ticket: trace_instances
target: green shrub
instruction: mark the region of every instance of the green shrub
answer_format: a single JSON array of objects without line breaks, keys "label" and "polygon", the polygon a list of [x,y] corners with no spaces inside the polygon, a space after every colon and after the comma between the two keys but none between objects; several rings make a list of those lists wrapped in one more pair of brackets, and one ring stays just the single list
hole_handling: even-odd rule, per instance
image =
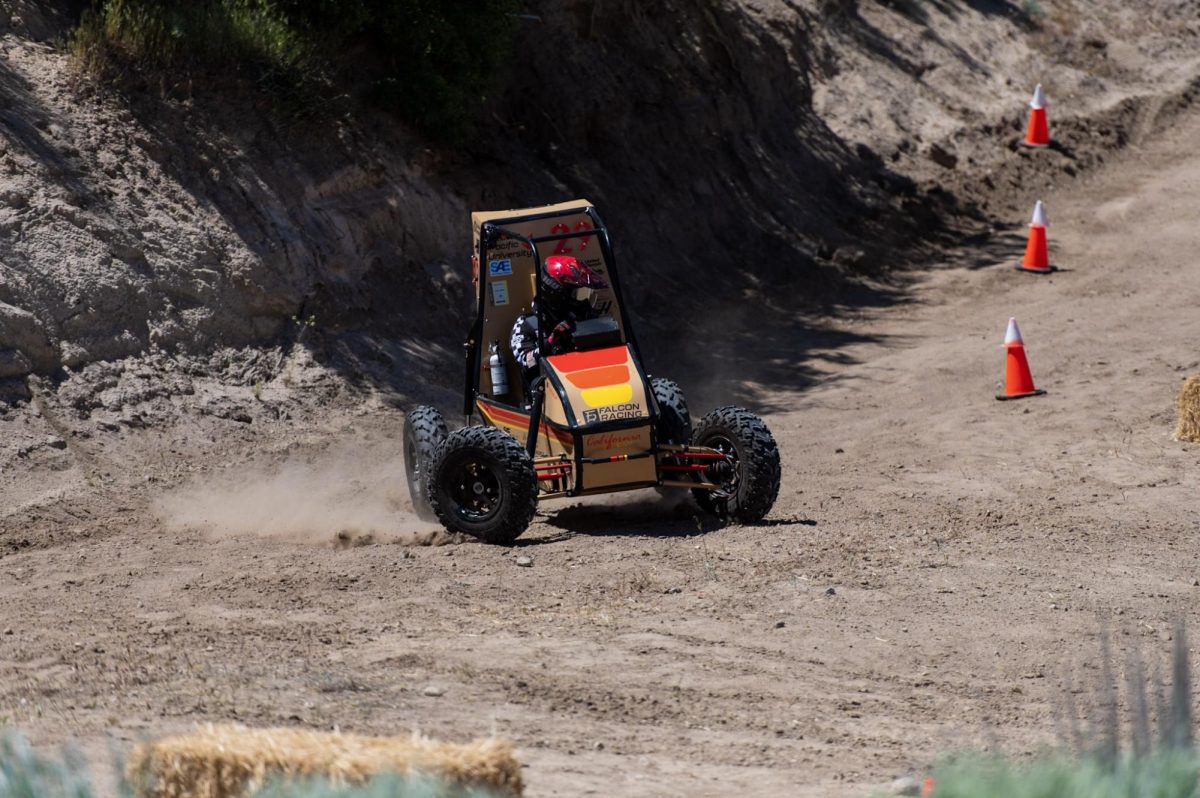
[{"label": "green shrub", "polygon": [[[1200,756],[1193,746],[1193,720],[1190,669],[1186,632],[1181,622],[1175,628],[1169,687],[1158,677],[1148,680],[1136,648],[1127,661],[1125,698],[1129,711],[1129,741],[1123,754],[1118,687],[1107,634],[1101,634],[1100,673],[1095,688],[1097,719],[1086,736],[1080,731],[1070,684],[1065,695],[1068,733],[1060,745],[1064,752],[1047,753],[1030,761],[1016,761],[1005,757],[970,753],[950,756],[932,770],[935,783],[933,798],[1200,798]],[[1076,757],[1065,752],[1073,747]]]},{"label": "green shrub", "polygon": [[36,755],[24,739],[14,735],[0,736],[0,798],[90,798],[92,793],[88,777],[80,759],[75,754],[61,760],[43,758]]},{"label": "green shrub", "polygon": [[148,72],[189,74],[219,80],[222,75],[249,79],[278,94],[301,94],[315,106],[324,106],[330,96],[345,94],[393,112],[434,139],[458,143],[470,134],[479,102],[493,89],[509,57],[516,23],[516,0],[460,0],[452,5],[424,0],[95,0],[71,38],[71,49],[83,66],[98,72],[115,65]]},{"label": "green shrub", "polygon": [[1064,756],[1049,755],[1028,763],[1018,763],[1006,759],[969,756],[952,759],[934,769],[935,787],[933,798],[1195,798],[1197,794],[1197,776],[1200,760],[1194,752],[1167,750],[1143,757],[1127,756],[1114,765],[1092,755],[1079,760]]},{"label": "green shrub", "polygon": [[439,780],[421,776],[411,777],[382,776],[358,786],[335,785],[326,780],[317,780],[301,782],[277,782],[256,793],[254,798],[500,798],[490,791],[474,788],[460,788],[448,786]]}]

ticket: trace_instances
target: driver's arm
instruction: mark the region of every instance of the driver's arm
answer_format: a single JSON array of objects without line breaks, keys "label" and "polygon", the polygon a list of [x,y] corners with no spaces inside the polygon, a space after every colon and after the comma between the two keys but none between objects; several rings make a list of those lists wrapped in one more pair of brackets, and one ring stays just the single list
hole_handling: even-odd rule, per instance
[{"label": "driver's arm", "polygon": [[510,347],[514,357],[519,365],[523,368],[535,368],[538,364],[538,351],[536,335],[530,333],[525,324],[526,316],[520,316],[515,323],[510,336]]}]

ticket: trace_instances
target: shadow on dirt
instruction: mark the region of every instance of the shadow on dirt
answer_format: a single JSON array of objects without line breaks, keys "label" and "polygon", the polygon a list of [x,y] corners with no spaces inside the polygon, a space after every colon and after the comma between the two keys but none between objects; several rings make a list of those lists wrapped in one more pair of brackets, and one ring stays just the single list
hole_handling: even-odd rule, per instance
[{"label": "shadow on dirt", "polygon": [[979,270],[991,268],[1011,268],[1023,258],[1028,232],[1028,226],[1021,224],[996,225],[993,231],[980,233],[963,237],[953,251],[947,255],[947,260],[957,266],[973,270]]},{"label": "shadow on dirt", "polygon": [[[564,532],[552,536],[517,540],[515,546],[534,546],[562,542],[576,536],[665,538],[694,537],[726,528],[729,524],[702,512],[685,492],[674,492],[660,496],[650,494],[621,503],[618,497],[609,497],[602,503],[581,502],[547,514],[545,523]],[[791,517],[787,518],[770,518],[744,526],[769,528],[791,526],[817,526],[817,520]]]},{"label": "shadow on dirt", "polygon": [[[760,413],[789,409],[787,395],[833,379],[831,372],[845,369],[858,361],[848,350],[852,346],[884,342],[880,336],[863,333],[769,311],[750,303],[742,307],[728,308],[717,323],[703,325],[693,331],[678,329],[665,331],[649,344],[646,359],[650,373],[674,379],[683,388],[695,424],[711,408],[738,403]],[[847,309],[850,313],[866,310],[863,306]],[[676,343],[688,339],[691,345],[685,348]]]},{"label": "shadow on dirt", "polygon": [[51,132],[52,126],[62,124],[59,119],[34,97],[28,80],[14,71],[6,62],[0,61],[0,126],[7,141],[43,167],[45,175],[65,189],[75,204],[82,206],[94,196],[93,188],[82,178],[77,157],[68,153],[62,144],[54,141]]},{"label": "shadow on dirt", "polygon": [[[593,504],[586,501],[568,506],[547,515],[546,524],[574,535],[667,538],[701,535],[723,527],[719,520],[703,514],[684,491],[660,495],[651,494],[628,498],[625,502],[620,495],[610,496]],[[534,545],[551,541],[534,539],[529,541],[519,541],[518,545]]]}]

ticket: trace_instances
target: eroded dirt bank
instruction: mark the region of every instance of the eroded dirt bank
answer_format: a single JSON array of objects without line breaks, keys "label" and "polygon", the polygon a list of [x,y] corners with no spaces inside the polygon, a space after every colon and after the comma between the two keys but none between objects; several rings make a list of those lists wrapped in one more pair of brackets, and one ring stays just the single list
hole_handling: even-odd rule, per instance
[{"label": "eroded dirt bank", "polygon": [[[483,106],[486,133],[463,153],[430,147],[384,116],[296,119],[226,84],[148,74],[111,85],[89,82],[53,44],[68,35],[70,4],[9,1],[1,13],[0,114],[6,141],[0,159],[0,393],[7,399],[27,397],[26,374],[96,386],[108,378],[84,367],[131,358],[180,358],[191,371],[246,385],[279,378],[281,364],[227,348],[288,346],[301,338],[345,377],[408,398],[442,371],[431,366],[453,356],[465,310],[466,216],[472,208],[531,205],[583,194],[597,202],[613,226],[652,356],[664,363],[691,356],[680,340],[698,313],[721,321],[730,338],[762,317],[789,330],[787,355],[804,361],[814,325],[796,315],[844,300],[885,301],[887,288],[863,282],[927,258],[954,236],[1018,222],[1032,193],[1076,178],[1166,124],[1195,98],[1195,4],[1162,0],[1149,17],[1118,3],[959,3],[793,2],[665,4],[654,17],[629,2],[533,3],[501,90]],[[1034,165],[1016,145],[1029,92],[1038,80],[1047,84],[1061,146]],[[178,395],[174,381],[159,377],[165,391]]]}]

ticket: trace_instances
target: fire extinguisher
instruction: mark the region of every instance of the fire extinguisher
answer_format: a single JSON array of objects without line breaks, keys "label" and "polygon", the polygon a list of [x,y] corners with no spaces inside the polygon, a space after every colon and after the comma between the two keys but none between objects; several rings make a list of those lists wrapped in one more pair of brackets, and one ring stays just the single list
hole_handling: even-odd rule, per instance
[{"label": "fire extinguisher", "polygon": [[491,373],[492,393],[495,396],[502,396],[508,393],[507,372],[499,353],[499,343],[495,341],[490,344],[490,351],[489,364]]}]

